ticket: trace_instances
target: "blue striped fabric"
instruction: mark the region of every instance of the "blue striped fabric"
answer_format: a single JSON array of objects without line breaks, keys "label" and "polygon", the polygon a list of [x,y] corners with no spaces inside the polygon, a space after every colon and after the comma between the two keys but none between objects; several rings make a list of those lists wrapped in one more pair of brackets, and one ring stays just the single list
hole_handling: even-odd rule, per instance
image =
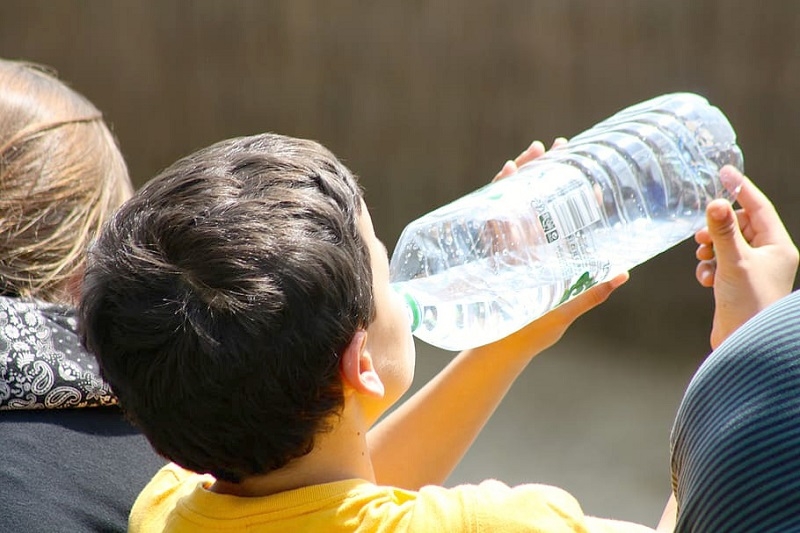
[{"label": "blue striped fabric", "polygon": [[671,461],[673,490],[678,503],[678,518],[676,532],[782,532],[800,532],[800,292],[795,292],[764,310],[738,330],[709,356],[691,380],[677,413],[671,436]]}]

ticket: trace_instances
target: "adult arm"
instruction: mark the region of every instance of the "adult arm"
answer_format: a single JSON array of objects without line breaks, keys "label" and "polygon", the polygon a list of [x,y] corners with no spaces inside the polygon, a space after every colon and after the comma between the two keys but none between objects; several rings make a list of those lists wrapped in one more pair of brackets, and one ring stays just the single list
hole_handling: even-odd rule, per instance
[{"label": "adult arm", "polygon": [[[742,325],[762,310],[791,292],[798,266],[798,251],[770,200],[746,177],[733,167],[722,168],[720,177],[730,190],[737,190],[740,209],[736,210],[725,200],[712,201],[707,208],[707,227],[697,232],[695,238],[699,245],[696,254],[699,261],[696,271],[697,280],[702,286],[714,288],[715,308],[710,345],[715,349]],[[677,519],[677,499],[672,493],[658,526],[658,531],[674,531]],[[708,358],[716,369],[719,360],[737,361],[747,353],[740,350],[729,350],[727,356],[717,350]],[[679,413],[672,437],[686,429],[677,421],[682,418]],[[673,477],[679,483],[685,483],[675,469],[676,460],[673,455]],[[720,401],[719,394],[695,384],[694,389],[705,389],[707,394],[713,394],[714,401]],[[725,374],[718,369],[715,374],[706,370],[703,374],[706,381],[711,376]],[[685,409],[688,396],[686,394],[678,411]],[[695,405],[709,406],[708,400],[703,400]],[[741,420],[734,425],[741,426]]]}]

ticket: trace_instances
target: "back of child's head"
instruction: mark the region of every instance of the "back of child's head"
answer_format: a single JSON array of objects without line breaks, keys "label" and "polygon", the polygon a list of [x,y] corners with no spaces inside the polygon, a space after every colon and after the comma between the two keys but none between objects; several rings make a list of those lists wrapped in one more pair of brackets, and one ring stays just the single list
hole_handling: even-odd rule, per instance
[{"label": "back of child's head", "polygon": [[102,115],[89,101],[42,68],[23,62],[0,60],[0,214],[0,293],[65,303],[71,300],[70,283],[76,280],[82,270],[86,249],[110,214],[133,192],[126,166],[115,140],[103,120]]},{"label": "back of child's head", "polygon": [[98,356],[103,372],[129,416],[138,424],[158,452],[189,470],[211,473],[220,479],[234,482],[279,468],[313,449],[315,435],[325,430],[343,406],[343,391],[339,371],[339,355],[358,329],[370,324],[374,311],[369,253],[357,227],[362,194],[349,170],[318,143],[268,134],[222,141],[176,162],[148,183],[122,207],[90,251],[80,308],[84,344]]}]

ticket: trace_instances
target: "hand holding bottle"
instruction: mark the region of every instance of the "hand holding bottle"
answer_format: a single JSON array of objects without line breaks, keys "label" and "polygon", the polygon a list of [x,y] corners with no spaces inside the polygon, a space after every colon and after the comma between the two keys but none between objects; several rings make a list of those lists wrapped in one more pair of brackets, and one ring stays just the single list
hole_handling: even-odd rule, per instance
[{"label": "hand holding bottle", "polygon": [[[501,169],[495,176],[491,182],[495,182],[510,176],[517,172],[521,166],[543,155],[546,151],[544,144],[540,141],[536,140],[518,156],[513,160],[508,160]],[[558,137],[553,141],[552,148],[556,148],[567,143],[567,139],[563,137]]]},{"label": "hand holding bottle", "polygon": [[[611,293],[629,279],[629,272],[623,272],[604,282],[596,284],[581,294],[538,318],[520,330],[488,346],[493,350],[500,350],[513,353],[535,354],[555,344],[579,317],[607,300]],[[492,181],[498,181],[511,176],[517,172],[520,167],[547,152],[542,141],[535,141],[514,160],[507,161]],[[568,142],[566,138],[560,137],[554,140],[552,148],[563,146]]]},{"label": "hand holding bottle", "polygon": [[696,270],[697,281],[704,287],[714,287],[715,309],[710,344],[714,349],[740,326],[761,310],[791,292],[798,266],[798,251],[770,200],[746,177],[732,166],[724,166],[720,173],[721,181],[730,189],[738,189],[737,199],[741,208],[735,211],[729,202],[721,199],[712,201],[706,208],[708,226],[698,231],[694,237],[698,245],[696,256],[699,261]]}]

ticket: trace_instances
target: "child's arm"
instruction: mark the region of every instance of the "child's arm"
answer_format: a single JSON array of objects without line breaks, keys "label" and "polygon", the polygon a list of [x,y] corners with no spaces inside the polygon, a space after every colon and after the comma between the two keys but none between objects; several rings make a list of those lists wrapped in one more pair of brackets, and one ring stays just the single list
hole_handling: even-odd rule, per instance
[{"label": "child's arm", "polygon": [[791,292],[798,267],[798,251],[772,203],[752,182],[732,166],[722,168],[721,178],[728,186],[740,189],[737,200],[742,208],[735,211],[725,200],[716,200],[710,203],[706,210],[708,226],[697,232],[695,238],[699,245],[696,254],[699,261],[696,273],[697,279],[704,287],[714,287],[715,311],[710,345],[715,348],[742,324],[764,308]]},{"label": "child's arm", "polygon": [[677,509],[677,503],[674,494],[670,494],[669,498],[656,529],[657,532],[662,533],[672,533],[674,530],[676,525]]},{"label": "child's arm", "polygon": [[[602,283],[538,319],[523,329],[495,343],[460,353],[434,378],[369,432],[368,438],[377,482],[410,489],[417,489],[425,484],[442,484],[461,459],[515,380],[534,356],[557,342],[566,330],[579,316],[606,300],[612,291],[628,279],[626,273],[606,283]],[[494,180],[501,179],[516,172],[517,167],[545,153],[544,145],[537,141],[515,159],[506,163]],[[555,145],[566,141],[558,139]]]},{"label": "child's arm", "polygon": [[515,380],[534,356],[557,342],[569,326],[581,315],[606,300],[611,292],[628,279],[627,272],[608,282],[599,284],[543,316],[521,330],[493,344],[461,352],[432,380],[367,433],[376,482],[414,490],[427,484],[442,484],[464,455]]}]

